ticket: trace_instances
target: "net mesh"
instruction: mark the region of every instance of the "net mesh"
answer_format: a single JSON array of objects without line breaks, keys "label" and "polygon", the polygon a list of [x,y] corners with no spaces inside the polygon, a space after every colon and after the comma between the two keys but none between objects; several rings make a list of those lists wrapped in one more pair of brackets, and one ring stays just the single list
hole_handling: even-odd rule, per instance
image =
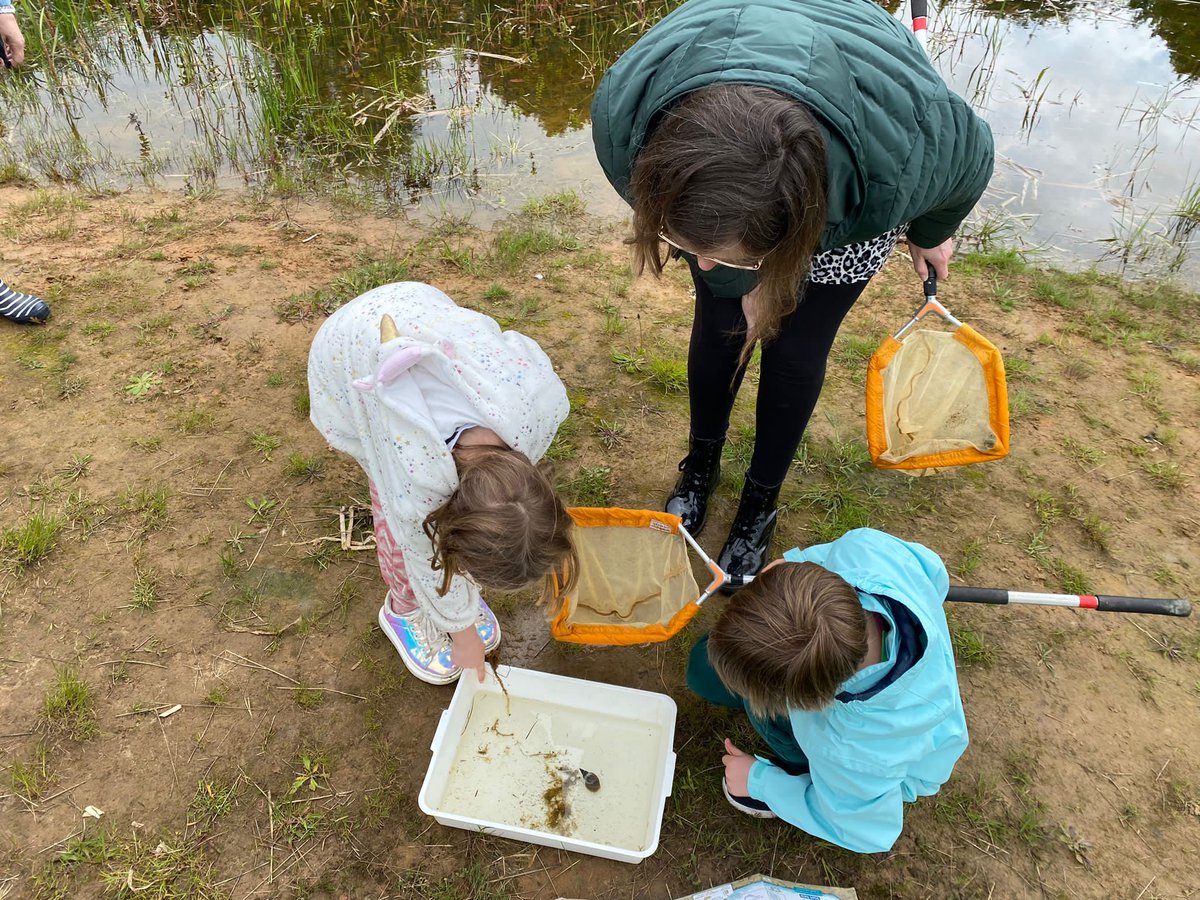
[{"label": "net mesh", "polygon": [[699,589],[691,569],[686,543],[680,534],[654,528],[614,526],[576,528],[572,536],[579,558],[577,585],[568,601],[567,624],[599,624],[633,626],[666,625],[678,611],[698,598]]},{"label": "net mesh", "polygon": [[974,449],[986,453],[996,449],[998,438],[989,421],[989,398],[984,369],[976,355],[951,333],[922,329],[907,336],[883,373],[883,412],[887,446],[879,458],[891,463],[963,449]]}]

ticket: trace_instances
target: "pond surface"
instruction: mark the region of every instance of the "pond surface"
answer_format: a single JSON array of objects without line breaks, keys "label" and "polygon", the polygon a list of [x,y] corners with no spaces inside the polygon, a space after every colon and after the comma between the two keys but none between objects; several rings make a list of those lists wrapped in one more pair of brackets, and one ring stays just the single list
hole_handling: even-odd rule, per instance
[{"label": "pond surface", "polygon": [[[311,188],[429,215],[468,212],[483,225],[535,195],[574,188],[600,215],[623,216],[627,210],[604,179],[592,154],[588,117],[589,99],[606,66],[677,2],[564,3],[559,0],[437,3],[277,0],[126,4],[57,1],[20,7],[31,63],[14,76],[0,78],[0,165],[14,164],[40,179],[119,187],[145,183],[188,190],[248,184],[286,191]],[[1200,280],[1200,151],[1200,3],[1195,0],[1127,0],[989,3],[984,0],[956,0],[931,12],[931,56],[946,80],[987,118],[997,138],[998,172],[969,229],[979,243],[1035,248],[1053,263],[1079,267],[1095,264],[1154,275],[1175,274],[1195,288]]]}]

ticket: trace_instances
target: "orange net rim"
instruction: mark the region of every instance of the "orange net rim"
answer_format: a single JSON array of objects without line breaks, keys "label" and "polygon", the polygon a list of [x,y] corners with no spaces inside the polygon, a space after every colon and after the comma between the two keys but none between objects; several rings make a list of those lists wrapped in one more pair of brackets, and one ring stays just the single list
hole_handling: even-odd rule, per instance
[{"label": "orange net rim", "polygon": [[[667,623],[642,626],[568,623],[570,608],[569,597],[562,597],[558,611],[551,621],[551,633],[556,640],[573,643],[618,646],[660,642],[672,638],[693,619],[709,595],[726,580],[725,574],[699,547],[683,527],[681,517],[666,512],[609,507],[568,507],[566,511],[577,528],[611,527],[645,528],[682,535],[701,557],[714,576],[712,583],[694,600],[680,608]],[[554,577],[556,591],[560,583],[557,572]]]},{"label": "orange net rim", "polygon": [[978,360],[983,370],[989,408],[989,424],[997,439],[995,447],[989,451],[967,448],[915,457],[897,462],[886,461],[881,458],[888,448],[883,396],[883,373],[904,343],[891,336],[885,337],[868,363],[866,391],[866,418],[868,447],[873,466],[880,469],[905,470],[951,467],[1001,459],[1008,455],[1010,447],[1007,389],[1002,355],[998,349],[969,325],[964,323],[953,334],[953,339],[964,345]]}]

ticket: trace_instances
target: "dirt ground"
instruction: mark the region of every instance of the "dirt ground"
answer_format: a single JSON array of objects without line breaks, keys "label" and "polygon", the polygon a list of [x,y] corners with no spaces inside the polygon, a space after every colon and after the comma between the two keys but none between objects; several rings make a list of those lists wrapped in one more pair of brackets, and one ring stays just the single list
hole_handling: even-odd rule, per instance
[{"label": "dirt ground", "polygon": [[[1043,608],[950,608],[971,744],[943,792],[908,807],[905,832],[891,853],[856,857],[782,824],[741,817],[719,795],[721,737],[755,743],[739,717],[700,704],[681,684],[687,651],[720,604],[666,645],[586,650],[554,642],[528,596],[493,598],[506,632],[506,663],[668,693],[679,703],[678,764],[657,853],[637,867],[440,827],[416,807],[434,728],[452,692],[411,679],[374,622],[382,591],[363,513],[365,481],[353,461],[330,450],[307,420],[306,351],[325,312],[375,283],[420,279],[536,338],[559,367],[574,408],[553,449],[565,491],[575,502],[658,508],[671,487],[686,441],[686,397],[680,377],[691,317],[685,273],[632,280],[617,227],[585,220],[568,200],[534,203],[491,234],[449,217],[422,225],[373,217],[366,209],[232,195],[127,194],[94,196],[1,187],[0,275],[16,287],[47,296],[55,312],[47,328],[0,327],[3,427],[0,433],[0,897],[673,898],[750,873],[857,888],[860,898],[1185,898],[1200,894],[1200,622]],[[1185,597],[1197,578],[1200,308],[1192,294],[1029,268],[1006,253],[962,257],[941,296],[1002,349],[1008,362],[1014,450],[1007,460],[919,479],[871,470],[864,450],[862,384],[869,349],[916,307],[919,284],[896,257],[843,326],[811,432],[785,490],[779,550],[870,524],[935,548],[960,584]],[[736,411],[723,485],[702,542],[714,554],[722,544],[753,435],[752,376]],[[351,548],[342,549],[339,513],[354,507]]]}]

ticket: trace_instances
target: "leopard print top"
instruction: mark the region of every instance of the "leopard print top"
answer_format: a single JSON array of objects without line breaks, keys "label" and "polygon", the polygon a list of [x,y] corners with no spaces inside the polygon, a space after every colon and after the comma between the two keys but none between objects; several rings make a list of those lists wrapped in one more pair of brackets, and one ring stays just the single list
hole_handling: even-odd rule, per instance
[{"label": "leopard print top", "polygon": [[900,237],[905,233],[908,227],[907,223],[876,237],[860,242],[850,244],[814,255],[808,277],[811,282],[823,284],[848,284],[865,282],[882,269]]}]

